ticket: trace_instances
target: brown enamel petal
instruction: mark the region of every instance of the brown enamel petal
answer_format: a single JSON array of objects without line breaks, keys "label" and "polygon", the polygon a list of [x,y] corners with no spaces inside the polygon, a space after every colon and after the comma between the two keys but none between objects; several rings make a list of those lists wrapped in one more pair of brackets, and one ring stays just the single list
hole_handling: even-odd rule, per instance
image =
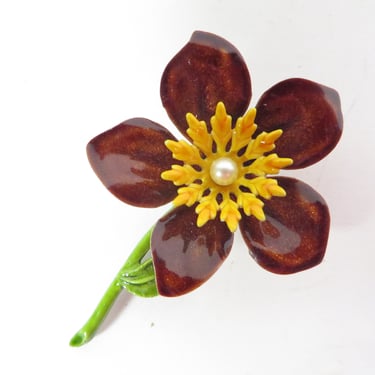
[{"label": "brown enamel petal", "polygon": [[314,82],[303,79],[295,78],[283,81],[277,84],[264,93],[257,105],[256,123],[258,124],[258,132],[279,129],[283,129],[283,135],[276,141],[276,151],[280,157],[290,157],[295,161],[288,169],[294,169],[306,167],[320,160],[334,148],[339,140],[342,133],[343,119],[341,111],[340,100],[338,93],[332,89]]},{"label": "brown enamel petal", "polygon": [[160,174],[175,163],[170,152],[164,144],[165,140],[170,139],[175,140],[172,134],[159,124],[143,118],[135,118],[126,121],[92,139],[87,146],[87,154],[92,167],[103,184],[119,199],[132,205],[143,207],[156,207],[171,201],[176,195],[176,187],[170,182],[161,180]]},{"label": "brown enamel petal", "polygon": [[321,262],[325,253],[328,237],[330,220],[328,208],[323,198],[307,184],[292,178],[281,177],[277,180],[287,193],[287,197],[273,197],[265,202],[264,209],[266,219],[263,223],[252,217],[244,216],[240,223],[240,228],[246,243],[249,247],[250,253],[260,266],[272,272],[280,274],[289,274],[313,267]]},{"label": "brown enamel petal", "polygon": [[233,235],[228,229],[225,223],[220,222],[218,218],[210,221],[200,228],[196,226],[197,217],[193,207],[181,206],[171,211],[157,222],[151,238],[151,246],[159,294],[170,297],[182,295],[191,291],[198,287],[212,276],[229,254],[233,241]]},{"label": "brown enamel petal", "polygon": [[200,120],[206,120],[208,127],[210,118],[214,115],[217,103],[221,100],[225,104],[227,111],[234,119],[244,114],[249,104],[251,96],[251,84],[249,72],[240,53],[232,44],[218,36],[205,32],[195,31],[187,44],[168,64],[163,74],[161,82],[161,98],[164,106],[175,125],[185,134],[187,128],[186,117],[187,112],[193,113]]}]

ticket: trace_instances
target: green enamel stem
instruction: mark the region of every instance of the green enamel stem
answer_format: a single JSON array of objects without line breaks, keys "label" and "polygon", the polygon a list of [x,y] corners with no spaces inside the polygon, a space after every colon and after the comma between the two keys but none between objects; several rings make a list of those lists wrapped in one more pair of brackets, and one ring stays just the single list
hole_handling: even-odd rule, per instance
[{"label": "green enamel stem", "polygon": [[97,330],[107,315],[121,291],[122,287],[118,283],[116,278],[110,285],[105,293],[91,316],[86,323],[73,337],[70,342],[70,345],[76,347],[80,346],[86,343],[91,340],[94,336]]},{"label": "green enamel stem", "polygon": [[151,228],[143,237],[136,246],[133,251],[108,288],[91,316],[86,323],[73,337],[70,342],[70,345],[76,347],[81,346],[91,340],[102,323],[122,290],[122,285],[118,282],[121,276],[140,262],[150,249],[150,240],[153,228]]},{"label": "green enamel stem", "polygon": [[137,272],[141,271],[145,268],[151,263],[152,263],[152,259],[151,258],[140,264],[138,264],[137,267],[133,268],[127,268],[125,276],[131,276],[137,274]]},{"label": "green enamel stem", "polygon": [[[140,284],[144,284],[153,280],[154,280],[154,275],[148,275],[150,276],[146,276],[142,278],[137,278],[136,280],[132,281],[132,284],[135,285]],[[125,284],[127,281],[127,279],[124,279]]]},{"label": "green enamel stem", "polygon": [[141,239],[136,246],[133,251],[128,258],[124,265],[119,272],[119,274],[124,273],[126,269],[132,268],[135,264],[139,264],[142,259],[147,253],[150,248],[150,243],[152,231],[153,231],[154,227],[151,227]]}]

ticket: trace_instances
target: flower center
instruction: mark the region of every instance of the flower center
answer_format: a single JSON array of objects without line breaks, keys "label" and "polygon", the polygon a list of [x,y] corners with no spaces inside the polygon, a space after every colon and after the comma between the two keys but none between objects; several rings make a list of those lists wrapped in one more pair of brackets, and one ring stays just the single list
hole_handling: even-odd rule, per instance
[{"label": "flower center", "polygon": [[178,188],[176,197],[173,202],[175,206],[185,205],[190,207],[196,205],[194,209],[197,215],[197,226],[201,227],[209,220],[214,220],[219,212],[221,222],[225,222],[233,233],[237,228],[242,215],[253,216],[260,220],[265,220],[265,215],[263,209],[264,201],[276,197],[284,197],[286,193],[276,180],[268,176],[278,174],[280,169],[292,164],[292,158],[281,158],[276,154],[271,152],[275,147],[275,142],[282,134],[282,130],[278,129],[268,132],[262,132],[253,138],[257,128],[255,123],[256,109],[250,109],[243,117],[239,117],[233,125],[231,116],[227,114],[224,103],[218,102],[215,113],[210,120],[211,130],[208,129],[205,121],[201,121],[189,112],[186,116],[188,126],[187,133],[194,143],[190,144],[183,140],[179,141],[167,140],[164,145],[172,152],[173,158],[183,163],[171,165],[171,169],[162,172],[161,178],[174,183]]},{"label": "flower center", "polygon": [[210,171],[210,175],[213,181],[217,184],[222,186],[226,186],[230,185],[236,181],[238,176],[238,167],[236,163],[231,159],[227,157],[220,157],[214,161],[211,165]]}]

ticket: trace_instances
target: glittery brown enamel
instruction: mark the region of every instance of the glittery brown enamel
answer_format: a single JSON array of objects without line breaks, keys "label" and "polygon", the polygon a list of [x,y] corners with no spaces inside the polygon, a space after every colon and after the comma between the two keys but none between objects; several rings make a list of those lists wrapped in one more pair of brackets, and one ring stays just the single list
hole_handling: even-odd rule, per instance
[{"label": "glittery brown enamel", "polygon": [[287,196],[281,198],[273,197],[269,200],[265,201],[264,210],[266,217],[266,221],[260,222],[252,216],[248,217],[244,216],[240,223],[240,229],[252,255],[259,265],[272,272],[282,274],[294,273],[314,266],[320,263],[323,258],[327,244],[330,221],[328,208],[323,198],[307,184],[292,178],[278,177],[279,184],[287,192]]},{"label": "glittery brown enamel", "polygon": [[162,77],[160,90],[162,102],[172,121],[184,134],[187,128],[186,113],[193,113],[200,120],[205,120],[210,127],[209,121],[215,112],[216,105],[219,101],[223,101],[229,114],[235,119],[244,114],[249,104],[251,96],[251,85],[249,72],[239,51],[227,41],[213,34],[198,31],[193,33],[192,37],[185,47],[170,61],[165,70]]},{"label": "glittery brown enamel", "polygon": [[157,222],[151,238],[151,245],[158,290],[161,295],[170,297],[182,295],[195,289],[212,276],[229,254],[233,241],[233,235],[228,229],[225,223],[220,222],[218,218],[207,222],[201,229],[196,226],[196,215],[193,207],[182,206],[173,210]]},{"label": "glittery brown enamel", "polygon": [[320,160],[325,156],[335,147],[341,136],[343,124],[339,95],[335,90],[305,79],[294,78],[283,81],[277,84],[264,93],[256,106],[257,110],[256,122],[258,126],[258,132],[279,129],[284,130],[281,138],[277,140],[275,152],[281,157],[290,157],[295,161],[289,169],[303,168]]},{"label": "glittery brown enamel", "polygon": [[126,121],[111,129],[99,135],[89,142],[87,146],[87,154],[92,167],[102,182],[116,197],[125,202],[136,206],[147,207],[156,207],[171,201],[176,195],[176,188],[171,182],[163,181],[160,176],[162,171],[169,169],[171,165],[176,163],[171,154],[164,144],[165,139],[176,140],[171,133],[159,124],[143,118],[135,118]]}]

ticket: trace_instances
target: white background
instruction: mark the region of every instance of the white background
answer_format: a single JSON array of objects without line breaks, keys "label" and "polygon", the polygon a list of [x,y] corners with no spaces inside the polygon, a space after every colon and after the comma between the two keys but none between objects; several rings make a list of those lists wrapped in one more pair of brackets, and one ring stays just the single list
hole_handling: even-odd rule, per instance
[{"label": "white background", "polygon": [[[1,291],[0,374],[179,374],[302,375],[375,374],[375,334],[374,157],[375,4],[372,0],[325,1],[234,1],[41,1],[2,1],[0,7],[0,170],[1,182],[0,285]],[[159,97],[159,81],[165,65],[188,40],[195,28],[216,33],[232,42],[241,51],[251,70],[255,104],[261,93],[280,80],[291,77],[304,77],[335,88],[340,92],[345,123],[344,135],[338,146],[327,158],[308,169],[290,173],[311,185],[323,195],[330,206],[332,223],[326,259],[319,267],[291,276],[277,276],[262,270],[250,257],[239,233],[229,258],[213,278],[197,291],[177,299],[156,298],[148,300],[123,294],[97,337],[83,348],[72,348],[67,345],[71,337],[85,321],[137,241],[168,207],[151,210],[130,207],[117,200],[102,186],[86,161],[85,146],[91,138],[128,118],[142,116],[163,124],[178,135],[163,109]]]}]

